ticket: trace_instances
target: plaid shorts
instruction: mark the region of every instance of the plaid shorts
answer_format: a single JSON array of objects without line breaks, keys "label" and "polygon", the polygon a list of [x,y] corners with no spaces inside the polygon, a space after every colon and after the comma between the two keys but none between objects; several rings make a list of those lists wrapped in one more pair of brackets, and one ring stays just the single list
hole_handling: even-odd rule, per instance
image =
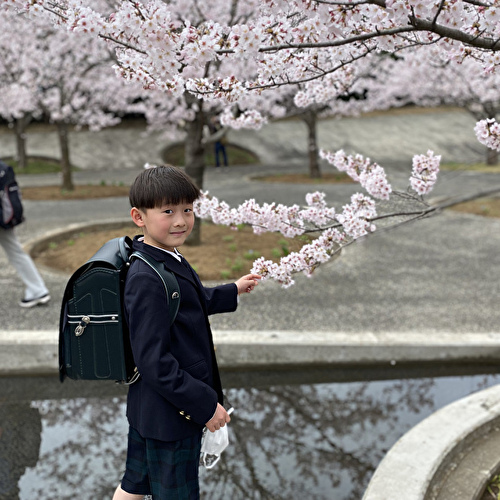
[{"label": "plaid shorts", "polygon": [[142,437],[135,428],[129,427],[126,471],[121,483],[122,490],[132,494],[152,495],[153,500],[199,500],[199,486],[198,473],[202,433],[179,441],[168,442]]}]

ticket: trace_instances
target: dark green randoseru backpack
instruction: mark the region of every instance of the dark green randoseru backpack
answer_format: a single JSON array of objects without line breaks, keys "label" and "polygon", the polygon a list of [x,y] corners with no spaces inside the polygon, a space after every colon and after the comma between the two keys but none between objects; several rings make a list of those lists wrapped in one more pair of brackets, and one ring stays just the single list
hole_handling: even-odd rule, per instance
[{"label": "dark green randoseru backpack", "polygon": [[130,384],[136,381],[139,375],[133,359],[130,343],[128,328],[124,318],[123,297],[126,274],[133,259],[141,259],[153,269],[162,281],[165,288],[171,322],[175,320],[180,301],[180,292],[176,278],[163,264],[140,252],[132,252],[132,240],[126,236],[109,240],[86,263],[73,273],[67,284],[63,297],[60,317],[59,340],[59,370],[61,383],[66,376],[72,379],[95,380],[114,380],[120,383]]}]

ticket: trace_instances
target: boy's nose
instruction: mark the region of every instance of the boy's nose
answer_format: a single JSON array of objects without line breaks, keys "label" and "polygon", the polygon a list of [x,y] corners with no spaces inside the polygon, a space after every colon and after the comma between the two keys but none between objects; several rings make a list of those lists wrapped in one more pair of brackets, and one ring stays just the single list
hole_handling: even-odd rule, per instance
[{"label": "boy's nose", "polygon": [[185,224],[184,218],[181,216],[177,216],[174,221],[174,225],[177,226],[184,226]]}]

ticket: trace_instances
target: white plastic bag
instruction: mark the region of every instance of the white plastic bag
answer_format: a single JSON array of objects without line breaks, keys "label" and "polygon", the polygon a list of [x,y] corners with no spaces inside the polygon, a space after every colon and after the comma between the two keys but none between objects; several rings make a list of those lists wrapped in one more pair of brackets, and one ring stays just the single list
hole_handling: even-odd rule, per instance
[{"label": "white plastic bag", "polygon": [[[201,447],[200,462],[207,469],[213,468],[219,460],[223,451],[226,449],[229,444],[228,428],[228,424],[225,425],[214,432],[210,432],[206,427],[204,430]],[[228,413],[228,414],[232,413],[232,408]]]}]

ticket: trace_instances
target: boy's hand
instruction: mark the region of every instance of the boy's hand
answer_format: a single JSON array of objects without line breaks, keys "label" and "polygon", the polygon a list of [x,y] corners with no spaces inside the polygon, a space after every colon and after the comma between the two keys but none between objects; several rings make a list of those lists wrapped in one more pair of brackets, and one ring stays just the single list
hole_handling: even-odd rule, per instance
[{"label": "boy's hand", "polygon": [[229,415],[222,405],[221,406],[218,402],[216,411],[214,416],[206,424],[206,426],[210,432],[214,432],[222,427],[224,427],[226,423],[229,423],[231,419]]},{"label": "boy's hand", "polygon": [[261,279],[261,276],[256,274],[249,274],[242,277],[238,280],[235,283],[238,289],[238,294],[246,293],[250,293],[254,288],[254,287],[258,285],[258,280]]}]

